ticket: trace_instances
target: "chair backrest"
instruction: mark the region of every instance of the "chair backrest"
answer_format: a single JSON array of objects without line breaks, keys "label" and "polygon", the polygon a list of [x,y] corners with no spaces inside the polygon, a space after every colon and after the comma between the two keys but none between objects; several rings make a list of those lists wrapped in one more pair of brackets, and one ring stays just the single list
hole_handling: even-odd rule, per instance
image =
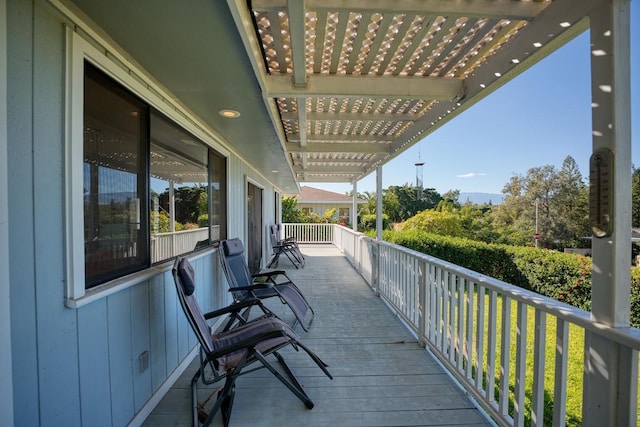
[{"label": "chair backrest", "polygon": [[272,247],[277,247],[280,240],[280,235],[278,231],[278,227],[275,223],[269,227],[270,231],[270,239]]},{"label": "chair backrest", "polygon": [[213,351],[214,347],[211,335],[211,330],[206,320],[194,295],[195,287],[195,273],[191,264],[186,258],[178,257],[175,261],[172,271],[179,300],[182,308],[202,348],[207,352]]},{"label": "chair backrest", "polygon": [[234,238],[221,241],[221,249],[220,256],[222,263],[222,267],[233,295],[236,300],[241,300],[247,297],[249,293],[248,291],[233,291],[234,288],[246,286],[250,286],[253,281],[251,275],[244,257],[244,248],[240,238]]}]

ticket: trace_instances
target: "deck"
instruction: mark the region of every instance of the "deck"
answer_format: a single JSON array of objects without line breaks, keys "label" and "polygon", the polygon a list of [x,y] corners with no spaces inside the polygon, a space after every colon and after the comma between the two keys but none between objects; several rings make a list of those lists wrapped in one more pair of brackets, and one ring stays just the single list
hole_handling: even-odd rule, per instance
[{"label": "deck", "polygon": [[[333,245],[302,246],[307,262],[303,270],[295,270],[286,259],[281,259],[280,265],[303,291],[317,313],[309,333],[298,330],[305,343],[329,364],[334,379],[330,380],[303,354],[288,349],[283,355],[315,404],[313,410],[307,410],[299,400],[264,369],[238,380],[235,401],[231,421],[231,426],[378,426],[493,425],[490,421],[459,388],[375,294]],[[193,363],[146,420],[143,426],[190,426],[189,381],[197,366]],[[290,317],[282,307],[273,308],[281,311],[286,321]],[[219,415],[212,425],[222,425]]]}]

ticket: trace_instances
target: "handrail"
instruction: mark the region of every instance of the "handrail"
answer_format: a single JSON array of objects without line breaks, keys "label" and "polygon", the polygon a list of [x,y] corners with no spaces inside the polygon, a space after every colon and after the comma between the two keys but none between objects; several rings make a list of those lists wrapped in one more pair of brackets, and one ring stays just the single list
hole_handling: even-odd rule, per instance
[{"label": "handrail", "polygon": [[[568,345],[570,335],[592,333],[611,341],[611,346],[619,346],[622,353],[631,355],[628,370],[629,389],[638,392],[637,362],[640,345],[640,330],[632,327],[616,328],[596,322],[589,312],[425,254],[387,242],[372,239],[345,227],[334,225],[333,242],[372,288],[396,313],[416,335],[421,343],[430,349],[462,385],[501,426],[523,426],[525,416],[530,416],[533,426],[549,422],[544,418],[545,372],[553,374],[553,384],[547,384],[547,388],[553,391],[553,425],[564,426],[566,415],[568,363],[570,356]],[[555,365],[545,367],[545,353],[547,349],[547,327],[556,329],[554,341]],[[637,401],[620,399],[616,403],[631,420],[637,419]],[[586,346],[583,340],[579,350],[585,370],[594,369],[584,355]],[[532,378],[526,378],[528,361],[533,364]],[[525,414],[525,401],[530,402],[531,414]],[[511,358],[512,350],[516,354],[515,363]],[[582,401],[583,408],[590,403]]]},{"label": "handrail", "polygon": [[[151,255],[153,263],[168,259],[194,250],[198,242],[209,238],[209,227],[203,227],[194,229],[152,234],[150,239],[151,249]],[[219,238],[219,226],[215,225],[211,227],[212,234],[211,239],[215,239]]]}]

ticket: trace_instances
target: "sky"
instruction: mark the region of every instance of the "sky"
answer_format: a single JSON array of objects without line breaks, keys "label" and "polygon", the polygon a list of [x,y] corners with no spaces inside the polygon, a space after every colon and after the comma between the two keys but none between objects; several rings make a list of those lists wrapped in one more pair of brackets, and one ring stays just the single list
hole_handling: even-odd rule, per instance
[{"label": "sky", "polygon": [[[446,124],[382,167],[382,188],[408,183],[414,186],[416,181],[416,162],[423,162],[423,188],[433,188],[441,194],[451,190],[464,192],[500,193],[513,175],[525,175],[529,168],[552,165],[559,169],[567,156],[571,156],[576,162],[587,184],[589,158],[592,152],[589,31],[587,31]],[[631,80],[632,164],[640,168],[640,0],[631,0]],[[319,188],[343,194],[354,189],[351,183],[302,183],[302,185]],[[357,192],[376,191],[376,174],[374,172],[357,182]]]}]

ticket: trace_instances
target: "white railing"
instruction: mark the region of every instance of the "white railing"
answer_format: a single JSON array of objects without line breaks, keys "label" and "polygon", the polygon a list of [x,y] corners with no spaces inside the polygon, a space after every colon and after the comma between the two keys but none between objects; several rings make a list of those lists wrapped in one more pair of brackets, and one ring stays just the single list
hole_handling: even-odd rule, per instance
[{"label": "white railing", "polygon": [[333,243],[333,238],[334,224],[318,224],[296,223],[284,223],[282,229],[281,227],[282,234],[281,238],[287,238],[291,237],[296,239],[298,243]]},{"label": "white railing", "polygon": [[[640,347],[640,330],[633,328],[611,328],[594,322],[588,312],[444,261],[394,244],[370,239],[345,227],[335,226],[334,242],[369,284],[405,322],[423,344],[431,350],[463,386],[501,426],[523,426],[527,417],[533,425],[564,426],[568,415],[578,419],[582,418],[581,407],[573,414],[566,414],[568,377],[577,378],[581,385],[583,369],[593,369],[585,357],[585,336],[596,334],[610,342],[627,362],[630,378],[624,378],[627,394],[614,403],[629,421],[626,425],[636,425],[638,378],[637,364]],[[553,410],[544,418],[545,392],[550,394]],[[579,358],[580,372],[568,372],[569,359]],[[581,386],[579,396],[570,396],[578,400],[579,406],[584,406]],[[545,366],[546,360],[553,360],[553,366]],[[546,357],[546,352],[555,353],[552,358]]]},{"label": "white railing", "polygon": [[[158,233],[151,236],[151,252],[152,262],[156,262],[168,259],[178,255],[193,251],[198,242],[209,238],[209,229],[205,227],[196,229],[165,233]],[[219,232],[219,225],[212,227],[212,233]],[[213,235],[212,239],[217,239]]]}]

